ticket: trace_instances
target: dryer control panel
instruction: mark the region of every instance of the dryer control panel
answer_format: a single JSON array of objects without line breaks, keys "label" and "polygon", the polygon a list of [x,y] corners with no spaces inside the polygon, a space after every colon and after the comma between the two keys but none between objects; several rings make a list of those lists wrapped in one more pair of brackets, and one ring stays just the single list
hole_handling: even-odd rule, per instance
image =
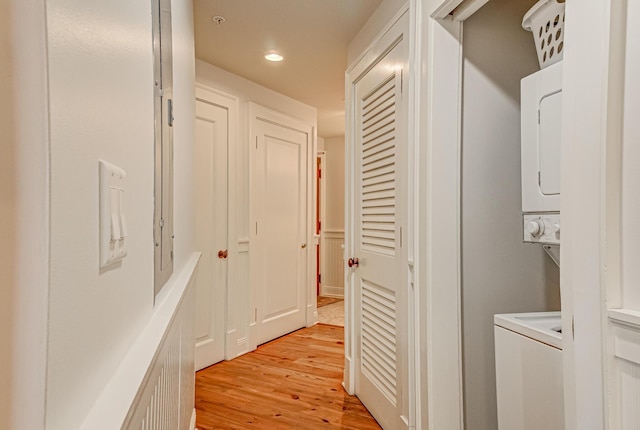
[{"label": "dryer control panel", "polygon": [[560,245],[560,213],[536,213],[534,214],[523,214],[523,225],[524,235],[523,239],[525,242]]}]

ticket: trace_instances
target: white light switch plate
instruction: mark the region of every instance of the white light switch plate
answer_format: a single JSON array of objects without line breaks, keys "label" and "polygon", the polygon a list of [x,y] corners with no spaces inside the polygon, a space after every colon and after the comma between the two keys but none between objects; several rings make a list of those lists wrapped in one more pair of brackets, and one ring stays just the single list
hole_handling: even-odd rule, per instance
[{"label": "white light switch plate", "polygon": [[99,225],[100,231],[100,268],[104,268],[113,264],[123,259],[127,254],[127,232],[124,209],[126,172],[122,169],[100,159],[99,164],[100,179],[99,204],[100,221]]}]

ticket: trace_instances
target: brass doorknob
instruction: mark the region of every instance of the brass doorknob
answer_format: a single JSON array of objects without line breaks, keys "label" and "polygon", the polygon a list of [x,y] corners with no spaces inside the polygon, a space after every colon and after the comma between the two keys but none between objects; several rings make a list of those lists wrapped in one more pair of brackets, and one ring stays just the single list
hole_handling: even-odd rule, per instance
[{"label": "brass doorknob", "polygon": [[357,258],[349,258],[348,261],[348,265],[350,268],[354,267],[358,267],[359,265],[359,259]]},{"label": "brass doorknob", "polygon": [[219,250],[218,253],[218,258],[221,259],[226,259],[228,256],[228,251],[226,250]]},{"label": "brass doorknob", "polygon": [[302,243],[301,246],[302,249],[306,248],[307,244],[306,243]]}]

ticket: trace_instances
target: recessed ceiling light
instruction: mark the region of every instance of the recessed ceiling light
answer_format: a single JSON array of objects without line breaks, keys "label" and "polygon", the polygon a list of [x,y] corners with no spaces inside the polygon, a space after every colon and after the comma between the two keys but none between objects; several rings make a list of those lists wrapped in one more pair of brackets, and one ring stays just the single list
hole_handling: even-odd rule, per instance
[{"label": "recessed ceiling light", "polygon": [[272,62],[278,62],[283,60],[283,56],[280,55],[276,53],[271,53],[266,55],[265,54],[265,59]]}]

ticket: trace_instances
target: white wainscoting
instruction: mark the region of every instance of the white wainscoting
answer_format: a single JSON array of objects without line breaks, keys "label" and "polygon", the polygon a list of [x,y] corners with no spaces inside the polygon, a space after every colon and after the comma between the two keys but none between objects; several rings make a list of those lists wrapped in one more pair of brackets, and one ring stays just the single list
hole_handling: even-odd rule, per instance
[{"label": "white wainscoting", "polygon": [[321,241],[321,280],[320,295],[327,296],[344,297],[344,230],[326,230],[322,232]]},{"label": "white wainscoting", "polygon": [[201,253],[194,253],[183,271],[163,288],[169,291],[157,304],[150,321],[128,353],[118,370],[94,406],[81,428],[88,430],[136,429],[149,430],[171,429],[186,430],[192,428],[194,407],[195,367],[195,331],[194,308],[195,304],[194,273]]},{"label": "white wainscoting", "polygon": [[612,428],[618,428],[622,430],[636,430],[640,421],[640,313],[635,311],[619,310],[610,310],[609,314],[613,336],[614,363],[613,368],[614,376],[613,380],[615,385],[612,390]]}]

